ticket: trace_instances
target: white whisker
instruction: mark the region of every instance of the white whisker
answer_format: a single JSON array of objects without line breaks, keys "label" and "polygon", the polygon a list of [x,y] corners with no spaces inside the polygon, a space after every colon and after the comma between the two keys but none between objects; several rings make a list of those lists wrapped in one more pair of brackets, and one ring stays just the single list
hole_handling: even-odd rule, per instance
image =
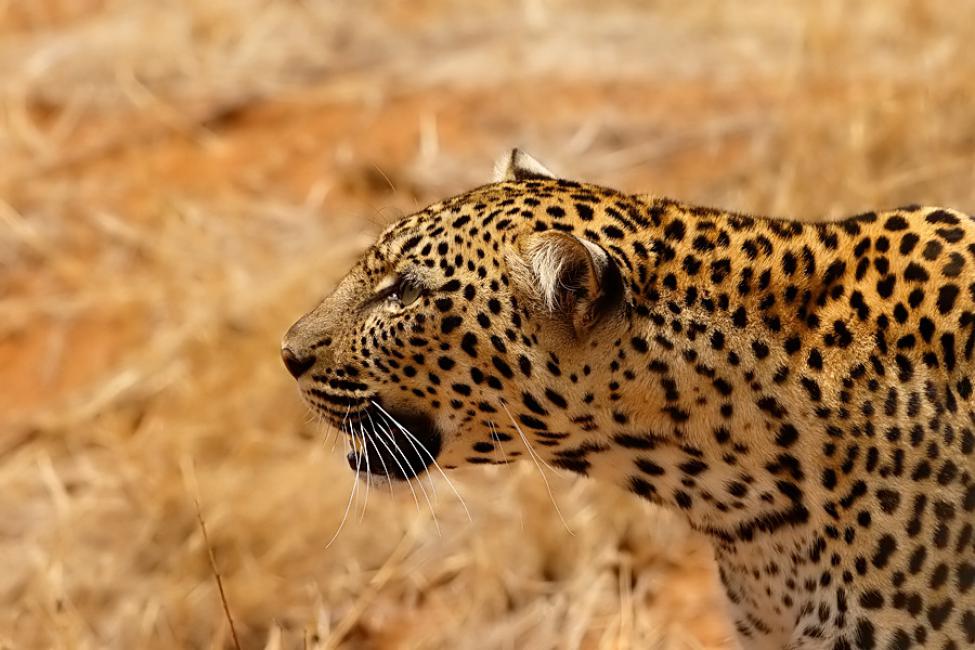
[{"label": "white whisker", "polygon": [[465,501],[444,471],[434,457],[411,432],[408,431],[377,403],[373,401],[370,401],[374,406],[387,415],[398,428],[410,439],[414,440],[426,454],[440,473],[461,504],[464,509],[469,521],[473,521],[472,517]]},{"label": "white whisker", "polygon": [[503,400],[500,403],[525,445],[528,452],[538,469],[557,514],[569,534],[574,536],[574,533],[569,526],[562,514],[555,499],[548,480],[540,463],[539,460],[552,470],[552,468],[534,452],[526,436],[511,414]]},{"label": "white whisker", "polygon": [[359,429],[362,448],[362,456],[366,462],[365,482],[366,484],[365,493],[365,497],[359,519],[360,523],[363,521],[368,504],[371,482],[372,472],[364,426],[361,420],[359,422]]},{"label": "white whisker", "polygon": [[[413,450],[417,457],[421,456],[420,448],[414,443],[415,437],[408,433],[407,442]],[[404,461],[408,463],[405,453],[395,441],[391,431],[387,426],[387,432],[390,438],[391,443],[395,446],[400,453]],[[437,493],[436,487],[429,472],[425,473],[432,494],[436,499]],[[389,414],[384,411],[379,415],[383,415],[384,419],[397,426],[398,428],[403,429]],[[417,474],[413,477],[422,485],[423,478]],[[429,451],[426,456],[430,456]],[[406,476],[405,470],[403,475]]]},{"label": "white whisker", "polygon": [[[379,460],[382,465],[387,481],[389,488],[390,496],[392,499],[393,491],[389,470],[380,452],[378,455]],[[372,433],[372,439],[377,440],[385,446],[381,439],[376,438],[377,434],[375,424],[368,411],[364,412],[369,420]],[[386,447],[388,452],[390,450]],[[392,455],[391,450],[390,453]]]},{"label": "white whisker", "polygon": [[[402,473],[413,496],[416,506],[417,512],[420,513],[419,503],[412,481],[405,477],[407,476],[405,469],[396,456],[397,451],[402,457],[402,452],[399,448],[394,439],[390,430],[387,427],[383,432],[396,450],[395,453],[385,442],[381,443],[389,450],[392,457]],[[438,535],[442,536],[442,534],[435,510],[428,494],[421,480],[418,484],[427,504],[434,522]],[[379,424],[380,430],[383,430],[382,424]]]},{"label": "white whisker", "polygon": [[358,482],[358,468],[353,482],[349,497],[343,516],[337,529],[331,538],[323,549],[327,550],[337,538],[342,530],[348,518],[356,491],[356,487]]},{"label": "white whisker", "polygon": [[[500,449],[504,463],[509,465],[509,460],[504,448],[503,442],[497,439],[497,428],[495,424],[492,420],[488,420],[487,422],[493,434],[498,449]],[[524,516],[524,507],[521,501],[516,499],[515,501],[517,505],[519,520],[522,531],[525,529]]]},{"label": "white whisker", "polygon": [[499,457],[496,450],[500,450],[503,463],[505,464],[509,464],[509,460],[503,446],[503,442],[497,439],[497,429],[493,421],[488,421],[489,428],[491,429],[493,435],[492,438],[495,444],[495,458]]},{"label": "white whisker", "polygon": [[[436,499],[436,491],[431,477],[427,475],[427,481],[430,486],[431,491],[428,493],[421,477],[414,476],[424,496],[439,531],[439,525],[430,495],[431,493]],[[404,462],[408,462],[405,454],[396,441],[392,431],[387,425],[384,429],[386,436]],[[405,478],[407,475],[405,468],[397,462]],[[409,439],[407,441],[417,454],[416,448]],[[406,478],[407,482],[412,484],[412,479]]]}]

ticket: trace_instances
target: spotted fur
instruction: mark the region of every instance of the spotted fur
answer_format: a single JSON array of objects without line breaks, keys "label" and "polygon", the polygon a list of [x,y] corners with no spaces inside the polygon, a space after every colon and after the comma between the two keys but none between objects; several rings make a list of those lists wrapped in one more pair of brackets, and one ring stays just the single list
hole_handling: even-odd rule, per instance
[{"label": "spotted fur", "polygon": [[962,648],[975,646],[975,429],[975,220],[954,210],[912,206],[819,224],[747,216],[550,177],[546,169],[517,151],[502,165],[500,181],[435,204],[390,226],[326,301],[295,324],[285,338],[284,357],[311,408],[361,439],[372,470],[410,479],[431,465],[494,464],[535,453],[556,467],[610,481],[650,501],[678,510],[713,543],[740,642],[744,648]]}]

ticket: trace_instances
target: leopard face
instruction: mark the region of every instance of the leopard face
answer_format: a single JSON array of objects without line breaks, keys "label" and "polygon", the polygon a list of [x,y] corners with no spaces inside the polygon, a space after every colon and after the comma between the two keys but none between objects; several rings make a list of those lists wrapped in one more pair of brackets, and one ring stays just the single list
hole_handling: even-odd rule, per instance
[{"label": "leopard face", "polygon": [[582,186],[545,177],[537,168],[525,169],[527,158],[514,156],[506,176],[495,183],[429,207],[387,228],[326,300],[292,326],[283,342],[283,357],[290,372],[297,378],[303,398],[314,411],[354,440],[348,463],[355,469],[402,479],[413,478],[436,462],[448,469],[464,464],[498,463],[544,453],[546,447],[573,446],[571,439],[591,430],[591,423],[559,418],[560,431],[554,430],[550,411],[569,411],[569,401],[593,402],[593,394],[579,387],[593,368],[585,360],[593,352],[590,342],[621,326],[625,291],[617,264],[600,248],[560,230],[540,230],[534,213],[558,214],[573,209],[569,192]]}]

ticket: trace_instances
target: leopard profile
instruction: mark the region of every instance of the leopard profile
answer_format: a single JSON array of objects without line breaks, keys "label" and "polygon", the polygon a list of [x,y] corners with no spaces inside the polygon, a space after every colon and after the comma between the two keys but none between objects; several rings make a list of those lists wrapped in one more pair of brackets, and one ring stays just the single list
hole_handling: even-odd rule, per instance
[{"label": "leopard profile", "polygon": [[551,465],[616,484],[640,497],[676,510],[712,542],[740,644],[746,648],[965,648],[975,644],[975,220],[955,210],[913,206],[816,223],[748,216],[557,178],[536,161],[515,149],[494,182],[420,210],[388,227],[326,300],[298,321],[285,336],[281,353],[309,406],[357,440],[350,465],[409,481],[437,462],[444,467],[496,463],[536,454]]}]

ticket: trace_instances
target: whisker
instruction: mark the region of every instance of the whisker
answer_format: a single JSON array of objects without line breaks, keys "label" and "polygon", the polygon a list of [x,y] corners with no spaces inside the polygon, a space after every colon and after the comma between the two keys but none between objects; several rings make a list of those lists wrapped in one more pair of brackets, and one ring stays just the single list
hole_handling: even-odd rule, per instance
[{"label": "whisker", "polygon": [[559,518],[570,535],[575,535],[563,516],[555,499],[546,475],[539,461],[540,459],[549,469],[553,469],[549,465],[534,452],[526,436],[509,411],[503,400],[499,403],[509,418],[525,445],[528,452],[538,469],[552,503]]},{"label": "whisker", "polygon": [[327,550],[337,538],[342,530],[348,518],[356,491],[356,487],[358,482],[358,476],[356,475],[352,485],[348,501],[346,507],[339,525],[332,537],[325,546],[324,549]]},{"label": "whisker", "polygon": [[[397,457],[397,452],[406,460],[403,455],[402,451],[396,443],[391,431],[387,428],[383,429],[382,424],[380,424],[380,430],[384,432],[390,443],[397,450],[395,452],[383,443],[389,452],[405,478],[407,475],[405,469]],[[429,495],[426,490],[421,479],[418,484],[430,511],[436,527],[438,535],[442,535],[436,513]],[[419,504],[417,496],[411,480],[406,478],[406,482],[410,489],[416,504],[416,508],[418,513],[420,512]]]},{"label": "whisker", "polygon": [[505,465],[510,463],[504,448],[503,442],[497,439],[497,430],[493,421],[487,421],[493,435],[492,439],[495,441],[495,458],[497,459],[498,455],[496,451],[500,450],[501,454],[501,458]]},{"label": "whisker", "polygon": [[359,519],[360,523],[363,521],[368,504],[371,482],[372,473],[365,432],[363,424],[360,419],[359,425],[359,429],[362,448],[362,456],[366,462],[366,466],[365,481],[366,485],[365,492],[365,497]]},{"label": "whisker", "polygon": [[315,411],[319,426],[319,431],[320,435],[323,427],[325,432],[322,441],[323,448],[328,444],[330,437],[332,442],[329,453],[333,452],[339,438],[338,431],[336,427],[319,413]]},{"label": "whisker", "polygon": [[[349,434],[350,443],[352,447],[355,459],[355,485],[358,486],[360,480],[362,460],[362,453],[364,452],[356,448],[355,434],[354,429],[350,429]],[[359,497],[361,497],[361,490],[359,490]]]},{"label": "whisker", "polygon": [[407,430],[377,403],[370,400],[373,405],[388,416],[397,427],[410,439],[414,440],[426,454],[443,477],[461,504],[464,509],[469,521],[473,521],[472,517],[465,501],[439,464],[433,456],[412,433]]},{"label": "whisker", "polygon": [[[524,515],[524,506],[521,500],[516,500],[520,525],[523,532],[525,528]],[[504,449],[504,445],[502,441],[496,440],[497,444],[496,449],[500,449],[503,460],[506,465],[509,464],[509,459]],[[497,428],[493,420],[488,420],[487,422],[493,434],[497,435]]]},{"label": "whisker", "polygon": [[[401,455],[404,461],[408,463],[406,455],[401,448],[396,442],[391,430],[387,426],[387,431],[390,441]],[[420,450],[414,442],[415,437],[409,435],[407,442],[413,450],[417,457],[421,456]],[[403,429],[399,424],[395,422],[389,414],[384,411],[380,415],[389,423],[394,424],[399,428]],[[427,477],[431,492],[436,498],[437,492],[436,487],[428,472]],[[418,475],[413,476],[422,484],[422,478]],[[427,451],[427,456],[431,455]],[[404,477],[406,475],[404,470]],[[422,448],[422,444],[419,446]]]},{"label": "whisker", "polygon": [[[437,513],[433,508],[433,504],[430,500],[430,494],[429,496],[421,481],[420,489],[423,493],[423,497],[426,502],[432,516],[434,525],[437,529],[437,535],[443,535],[440,531],[440,523],[437,519]],[[382,444],[393,458],[393,460],[399,468],[405,477],[407,472],[396,457],[396,453],[384,442],[380,439]],[[407,479],[405,484],[410,488],[410,492],[413,496],[413,501],[416,505],[416,512],[420,513],[420,501],[416,495],[416,491],[413,487],[413,482]],[[389,439],[390,444],[396,447],[396,442],[393,438],[392,433],[388,429],[382,433]],[[380,425],[380,431],[382,431],[382,425]]]},{"label": "whisker", "polygon": [[[393,498],[393,489],[389,470],[381,454],[378,454],[379,460],[382,465],[387,482],[389,487],[390,497]],[[382,440],[377,438],[376,426],[371,416],[367,410],[366,415],[369,421],[372,432],[372,438],[375,442],[377,440],[382,444]],[[392,456],[392,453],[387,446],[387,452],[388,450]]]}]

